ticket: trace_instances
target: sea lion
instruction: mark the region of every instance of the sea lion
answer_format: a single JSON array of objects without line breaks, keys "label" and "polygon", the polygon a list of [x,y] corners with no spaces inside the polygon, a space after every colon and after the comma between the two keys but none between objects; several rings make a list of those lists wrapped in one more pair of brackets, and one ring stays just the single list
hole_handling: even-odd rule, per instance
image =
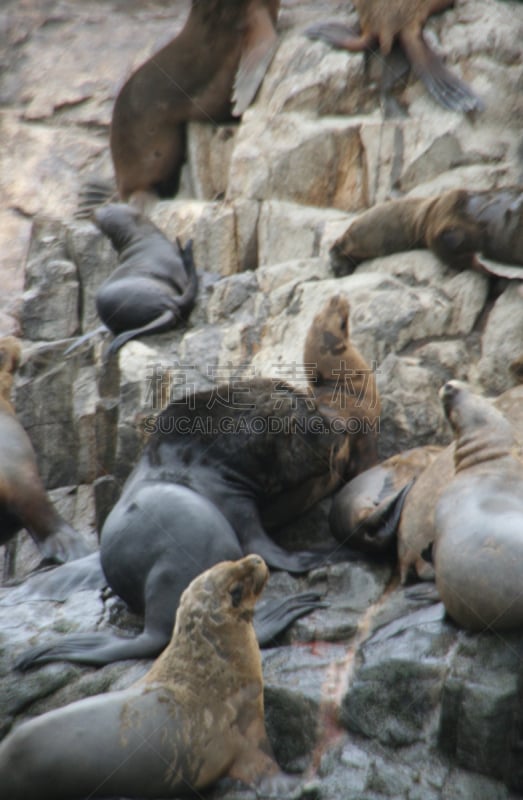
[{"label": "sea lion", "polygon": [[20,343],[13,337],[0,338],[0,545],[6,544],[23,528],[27,529],[46,562],[60,563],[86,555],[91,550],[80,534],[69,525],[58,513],[49,500],[39,475],[34,450],[26,433],[16,416],[10,399],[13,377],[21,357]]},{"label": "sea lion", "polygon": [[429,446],[413,448],[393,456],[376,466],[361,473],[345,485],[334,497],[329,517],[331,531],[337,540],[356,549],[372,555],[390,554],[397,548],[396,533],[402,510],[408,493],[418,477],[444,448]]},{"label": "sea lion", "polygon": [[[99,288],[96,295],[97,312],[104,324],[116,336],[106,351],[106,358],[112,357],[128,340],[144,335],[149,335],[170,329],[188,317],[195,303],[198,286],[198,280],[193,260],[191,240],[183,249],[179,242],[174,246],[153,223],[136,209],[126,204],[111,204],[94,210],[94,220],[99,229],[109,238],[119,257],[119,265]],[[88,333],[78,339],[66,352],[68,354],[87,339],[105,328],[101,327]]]},{"label": "sea lion", "polygon": [[182,596],[170,644],[143,678],[126,690],[86,698],[28,721],[9,734],[0,746],[0,783],[3,795],[10,800],[69,800],[73,797],[109,797],[172,798],[205,789],[223,777],[258,787],[264,796],[284,797],[290,789],[296,790],[296,779],[283,775],[274,758],[265,727],[261,659],[252,623],[254,607],[268,577],[268,568],[260,557],[252,554],[238,561],[219,563],[193,580]]},{"label": "sea lion", "polygon": [[22,351],[20,343],[18,339],[12,336],[0,337],[0,397],[9,404],[11,401],[11,395],[14,377],[20,363]]},{"label": "sea lion", "polygon": [[502,630],[523,626],[523,462],[516,456],[521,444],[516,441],[514,428],[501,412],[486,399],[472,393],[466,385],[458,381],[450,381],[441,388],[440,397],[455,436],[454,457],[454,476],[440,496],[435,509],[435,545],[433,553],[437,588],[448,614],[460,625],[471,630]]},{"label": "sea lion", "polygon": [[[363,260],[407,250],[426,247],[431,249],[442,261],[459,270],[468,268],[497,276],[523,280],[522,270],[504,264],[523,265],[523,193],[517,188],[492,191],[470,192],[463,190],[450,190],[438,196],[424,199],[404,198],[381,203],[357,217],[331,247],[330,256],[334,273],[338,276],[349,274]],[[494,259],[502,264],[485,263],[476,256],[478,252],[488,259]]]},{"label": "sea lion", "polygon": [[181,167],[185,157],[185,126],[189,120],[203,120],[216,124],[241,115],[253,99],[273,56],[277,43],[275,27],[280,0],[192,0],[190,12],[184,27],[176,37],[135,71],[121,89],[115,101],[110,132],[110,145],[120,200],[142,204],[149,193],[154,193],[162,197],[171,197],[177,192]]},{"label": "sea lion", "polygon": [[432,97],[445,108],[466,112],[483,110],[484,105],[480,98],[464,83],[446,68],[438,54],[430,48],[423,36],[423,27],[428,17],[453,5],[454,0],[352,0],[359,16],[359,25],[357,30],[338,23],[330,23],[313,26],[306,31],[309,38],[323,40],[332,46],[354,52],[370,49],[378,42],[382,56],[387,57],[391,51],[394,40],[398,40],[415,73],[422,81]]},{"label": "sea lion", "polygon": [[303,360],[309,386],[309,395],[313,397],[321,413],[328,421],[330,427],[345,438],[336,452],[336,462],[321,481],[316,474],[310,481],[304,482],[293,492],[286,491],[281,497],[273,497],[262,511],[262,522],[269,528],[282,525],[336,490],[340,485],[377,462],[377,439],[379,431],[380,401],[375,379],[375,370],[371,368],[351,341],[349,323],[350,304],[345,296],[337,294],[329,298],[312,320],[304,343]]},{"label": "sea lion", "polygon": [[[413,570],[419,578],[426,580],[434,580],[434,569],[427,556],[436,535],[434,524],[435,509],[439,499],[454,477],[454,443],[443,449],[421,474],[406,497],[402,511],[398,529],[398,554],[401,582],[405,583]],[[518,440],[523,439],[523,386],[516,386],[501,395],[494,401],[494,406],[501,411],[510,422],[517,434]],[[518,458],[523,459],[523,446],[517,450]]]},{"label": "sea lion", "polygon": [[[264,506],[274,495],[285,496],[316,476],[322,483],[336,463],[338,448],[343,454],[344,438],[329,429],[324,418],[310,399],[278,380],[257,378],[250,381],[238,381],[199,392],[168,406],[159,415],[146,421],[146,429],[150,436],[139,461],[124,487],[120,498],[108,516],[101,532],[100,559],[108,584],[133,610],[144,614],[144,630],[138,637],[124,639],[104,633],[66,636],[61,641],[33,648],[23,655],[17,665],[22,668],[61,659],[96,665],[119,659],[156,656],[167,643],[180,597],[191,578],[219,561],[257,552],[273,567],[299,573],[326,562],[326,551],[285,551],[266,533],[260,518]],[[286,608],[277,616],[278,631],[298,615],[287,617]],[[340,550],[335,555],[336,559],[350,555]]]}]

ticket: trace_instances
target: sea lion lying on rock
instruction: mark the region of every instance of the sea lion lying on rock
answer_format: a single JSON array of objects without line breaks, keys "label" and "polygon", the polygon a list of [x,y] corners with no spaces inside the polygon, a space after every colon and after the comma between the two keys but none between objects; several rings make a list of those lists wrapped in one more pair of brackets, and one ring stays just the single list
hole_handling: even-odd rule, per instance
[{"label": "sea lion lying on rock", "polygon": [[[124,639],[103,633],[67,636],[57,643],[34,648],[23,655],[18,664],[21,668],[62,659],[97,665],[123,658],[138,658],[156,656],[168,641],[179,599],[190,580],[212,564],[253,552],[262,556],[271,566],[299,573],[324,563],[331,550],[290,552],[283,549],[267,534],[259,515],[274,495],[280,497],[300,491],[303,483],[311,485],[316,477],[322,486],[331,486],[324,476],[338,469],[342,474],[347,458],[346,437],[332,431],[312,400],[278,380],[257,378],[250,381],[238,381],[202,391],[170,405],[158,415],[145,422],[151,438],[101,531],[100,560],[109,586],[133,609],[145,615],[144,632],[132,639]],[[283,607],[269,631],[268,640],[298,615]],[[338,548],[336,560],[349,555]]]},{"label": "sea lion lying on rock", "polygon": [[522,444],[516,441],[514,428],[501,412],[486,399],[472,393],[466,385],[458,381],[448,381],[440,391],[441,400],[455,436],[454,459],[454,476],[440,496],[435,509],[435,544],[433,552],[437,588],[448,614],[460,625],[471,630],[504,630],[523,626],[523,463],[517,454]]},{"label": "sea lion lying on rock", "polygon": [[339,23],[318,24],[305,31],[310,38],[323,40],[335,47],[354,52],[370,49],[378,42],[384,58],[390,53],[394,40],[398,40],[416,74],[423,82],[433,98],[445,108],[466,112],[484,109],[483,102],[469,87],[447,69],[438,54],[430,48],[423,35],[423,27],[428,17],[453,5],[454,0],[352,0],[359,16],[359,26],[355,29]]},{"label": "sea lion lying on rock", "polygon": [[[435,526],[435,510],[439,499],[453,479],[455,473],[454,460],[455,445],[451,444],[443,450],[421,474],[408,494],[405,500],[398,528],[398,553],[401,581],[405,583],[412,568],[421,579],[434,580],[434,569],[422,554],[426,554],[436,537]],[[523,386],[516,386],[501,395],[492,403],[512,425],[516,442],[521,442],[523,438]],[[516,450],[517,458],[523,461],[523,446],[518,444]],[[485,399],[481,401],[488,405],[491,401]]]},{"label": "sea lion lying on rock", "polygon": [[0,545],[7,544],[21,529],[26,528],[37,546],[44,560],[48,562],[60,563],[86,555],[90,549],[83,537],[59,515],[47,496],[39,474],[35,454],[28,436],[16,416],[10,401],[13,374],[17,368],[21,354],[19,342],[13,337],[6,337],[0,340]]},{"label": "sea lion lying on rock", "polygon": [[[337,276],[350,274],[361,261],[407,250],[428,247],[445,263],[456,269],[470,269],[507,278],[523,280],[523,270],[505,264],[523,265],[523,192],[518,188],[479,192],[469,192],[465,190],[450,190],[438,196],[424,199],[406,198],[380,203],[357,217],[331,247],[330,256],[333,269]],[[485,262],[477,257],[477,252],[490,261]]]},{"label": "sea lion lying on rock", "polygon": [[372,555],[391,554],[397,550],[396,534],[401,513],[408,493],[419,476],[443,449],[431,445],[411,449],[393,456],[385,461],[361,473],[345,485],[336,495],[333,501],[329,518],[331,530],[336,539],[342,543]]},{"label": "sea lion lying on rock", "polygon": [[[98,228],[109,238],[119,257],[119,265],[98,289],[96,296],[96,305],[98,314],[105,325],[116,336],[106,351],[106,358],[112,356],[128,341],[137,337],[161,332],[173,328],[188,317],[195,303],[198,286],[198,280],[192,254],[192,241],[183,249],[179,242],[173,245],[154,224],[137,210],[126,204],[110,204],[95,210],[93,218]],[[67,354],[105,328],[101,327],[80,337],[65,353]]]},{"label": "sea lion lying on rock", "polygon": [[258,787],[261,796],[279,798],[305,796],[297,788],[297,779],[282,774],[272,754],[265,727],[261,659],[252,623],[254,607],[267,579],[269,571],[260,556],[250,555],[238,561],[220,563],[193,580],[182,596],[170,644],[142,679],[127,689],[84,699],[34,718],[15,729],[0,745],[0,783],[5,800],[70,800],[74,798],[119,796],[147,798],[174,797],[203,790],[223,777]]}]

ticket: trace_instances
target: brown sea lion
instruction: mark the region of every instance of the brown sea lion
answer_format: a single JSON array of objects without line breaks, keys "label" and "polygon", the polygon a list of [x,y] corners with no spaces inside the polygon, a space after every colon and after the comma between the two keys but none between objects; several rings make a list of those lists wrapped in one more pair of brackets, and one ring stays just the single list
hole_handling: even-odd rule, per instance
[{"label": "brown sea lion", "polygon": [[331,297],[315,317],[310,327],[305,341],[303,359],[310,372],[309,381],[320,409],[326,416],[332,418],[332,424],[339,427],[341,432],[348,432],[350,441],[350,459],[344,476],[346,480],[378,462],[377,443],[379,429],[380,401],[375,378],[375,371],[365,360],[350,340],[349,318],[350,308],[347,298],[338,294]]},{"label": "brown sea lion", "polygon": [[72,528],[55,510],[48,498],[40,478],[33,448],[26,433],[16,417],[10,398],[13,376],[19,364],[21,353],[20,343],[13,337],[5,337],[0,340],[0,545],[7,544],[23,527],[28,530],[45,561],[59,563],[86,555],[90,549],[79,533]]},{"label": "brown sea lion", "polygon": [[[443,450],[419,477],[405,499],[398,528],[398,553],[401,581],[405,583],[412,569],[420,578],[430,580],[434,579],[434,569],[422,554],[428,550],[435,539],[434,515],[438,500],[454,477],[454,443]],[[494,402],[494,406],[501,411],[510,422],[516,432],[518,440],[523,440],[523,386],[517,386],[500,395]],[[517,450],[518,458],[523,459],[523,446]]]},{"label": "brown sea lion", "polygon": [[0,337],[0,398],[9,403],[11,402],[11,395],[14,377],[20,363],[21,357],[21,346],[19,340],[12,336]]},{"label": "brown sea lion", "polygon": [[190,12],[184,27],[176,37],[135,71],[121,89],[115,101],[110,132],[110,143],[120,200],[142,203],[141,195],[153,192],[161,197],[171,197],[177,192],[181,167],[185,157],[185,126],[189,120],[202,120],[215,124],[241,115],[253,99],[275,51],[277,40],[275,26],[279,8],[279,0],[192,0]]},{"label": "brown sea lion", "polygon": [[[179,242],[175,245],[143,214],[129,205],[116,203],[103,206],[94,212],[94,220],[99,229],[108,237],[119,256],[119,265],[96,292],[96,306],[98,314],[105,325],[116,336],[106,351],[106,358],[111,357],[128,341],[137,337],[162,332],[172,328],[188,317],[195,303],[198,287],[198,280],[193,259],[191,240],[183,249]],[[67,354],[105,328],[101,327],[81,337],[67,350]]]},{"label": "brown sea lion", "polygon": [[[269,536],[262,522],[263,510],[273,497],[291,496],[316,478],[323,482],[345,441],[343,436],[332,431],[314,403],[279,380],[256,378],[249,381],[236,381],[196,393],[170,405],[157,416],[145,421],[150,438],[119,499],[104,523],[100,543],[100,561],[109,586],[135,611],[145,615],[143,632],[132,639],[101,633],[69,635],[56,642],[32,648],[19,659],[18,666],[24,668],[60,659],[98,665],[120,659],[156,656],[168,642],[180,596],[192,578],[219,561],[257,552],[273,567],[299,573],[321,565],[331,557],[337,560],[351,556],[339,549],[332,555],[330,548],[291,552],[282,548]],[[269,627],[265,642],[299,615],[284,607]]]},{"label": "brown sea lion", "polygon": [[[337,276],[349,274],[361,261],[394,253],[424,247],[430,248],[444,262],[457,269],[471,269],[508,278],[523,279],[523,270],[505,264],[523,265],[523,192],[518,188],[478,192],[469,192],[465,190],[450,190],[438,196],[425,199],[406,198],[380,203],[357,217],[331,247],[330,254],[333,270]],[[502,264],[485,263],[477,258],[477,253]]]},{"label": "brown sea lion", "polygon": [[350,340],[349,319],[350,307],[346,297],[337,294],[328,299],[313,319],[304,342],[303,361],[309,385],[309,391],[332,430],[342,437],[329,470],[321,477],[315,476],[309,481],[304,482],[293,492],[286,491],[282,496],[272,498],[262,511],[263,524],[270,528],[280,525],[299,515],[333,492],[344,482],[377,462],[377,438],[379,431],[380,401],[375,379],[375,370],[371,368]]},{"label": "brown sea lion", "polygon": [[305,31],[310,38],[323,40],[335,47],[355,52],[371,49],[378,42],[383,56],[389,56],[394,41],[398,40],[414,71],[437,102],[446,108],[467,112],[484,109],[483,102],[470,88],[446,68],[440,57],[429,46],[423,36],[423,27],[428,17],[453,5],[455,0],[351,0],[358,13],[359,23],[357,31],[343,24],[331,23],[316,25]]},{"label": "brown sea lion", "polygon": [[517,443],[513,426],[488,400],[472,393],[466,385],[458,381],[450,381],[439,391],[443,406],[455,436],[454,459],[454,476],[440,496],[435,509],[435,532],[434,563],[437,588],[447,612],[459,625],[472,630],[502,630],[523,626],[523,463],[516,455],[522,443]]},{"label": "brown sea lion", "polygon": [[91,697],[47,713],[21,725],[0,744],[0,783],[3,797],[10,800],[69,800],[73,797],[109,797],[172,798],[205,789],[223,777],[257,787],[264,797],[285,797],[290,790],[295,793],[297,780],[281,773],[268,740],[264,720],[263,681],[260,655],[252,622],[255,605],[269,574],[261,557],[252,554],[238,561],[220,563],[194,579],[182,596],[170,644],[142,679],[126,690]]},{"label": "brown sea lion", "polygon": [[401,512],[408,493],[419,476],[443,449],[431,445],[408,450],[393,456],[385,461],[361,473],[346,484],[336,495],[333,501],[329,518],[332,533],[338,541],[356,549],[371,554],[390,554],[397,548],[396,535]]}]

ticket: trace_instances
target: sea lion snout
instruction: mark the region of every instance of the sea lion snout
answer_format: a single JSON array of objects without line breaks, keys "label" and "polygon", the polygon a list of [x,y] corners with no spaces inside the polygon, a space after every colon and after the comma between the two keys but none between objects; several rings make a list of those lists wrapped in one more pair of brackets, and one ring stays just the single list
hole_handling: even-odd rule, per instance
[{"label": "sea lion snout", "polygon": [[344,237],[339,238],[341,239],[336,240],[329,250],[330,261],[333,272],[336,277],[341,277],[351,273],[354,268],[360,263],[360,261],[348,254],[345,244]]}]

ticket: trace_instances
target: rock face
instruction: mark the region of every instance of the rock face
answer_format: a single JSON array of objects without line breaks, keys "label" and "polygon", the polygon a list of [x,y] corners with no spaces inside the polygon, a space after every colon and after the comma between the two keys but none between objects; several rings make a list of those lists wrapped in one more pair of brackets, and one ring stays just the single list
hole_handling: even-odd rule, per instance
[{"label": "rock face", "polygon": [[[190,124],[181,196],[156,204],[151,218],[170,238],[192,239],[201,281],[199,299],[186,328],[127,343],[113,362],[102,364],[103,338],[100,334],[66,358],[63,352],[74,337],[98,326],[94,302],[95,291],[116,265],[110,245],[91,223],[73,220],[78,185],[87,175],[111,175],[107,130],[114,96],[125,75],[180,29],[189,3],[155,2],[7,2],[0,9],[1,45],[0,241],[7,256],[5,301],[0,322],[6,333],[21,327],[25,356],[16,384],[16,411],[34,443],[43,479],[64,517],[95,537],[144,444],[144,420],[184,394],[236,376],[271,375],[304,387],[303,344],[312,317],[332,294],[345,293],[351,305],[351,339],[375,370],[381,396],[380,455],[384,458],[407,447],[451,441],[436,393],[443,382],[455,377],[494,395],[514,384],[518,372],[510,366],[522,358],[523,302],[518,286],[470,272],[455,273],[426,250],[402,253],[361,264],[352,276],[334,279],[327,249],[359,211],[395,195],[425,196],[450,188],[499,188],[521,181],[522,56],[523,6],[515,0],[458,0],[456,8],[430,19],[425,33],[485,101],[487,111],[471,118],[439,109],[412,76],[394,92],[408,115],[384,119],[379,106],[379,60],[335,51],[301,34],[312,21],[350,16],[345,3],[284,0],[280,17],[281,43],[257,99],[238,125]],[[319,774],[323,797],[334,800],[512,798],[522,794],[523,697],[520,679],[523,635],[467,635],[443,619],[441,606],[396,585],[391,566],[360,561],[317,570],[300,579],[272,574],[267,593],[272,597],[307,588],[320,591],[330,605],[299,621],[278,646],[264,652],[267,723],[279,759],[287,769],[311,769]],[[15,658],[26,646],[66,632],[116,625],[126,631],[141,626],[117,600],[86,589],[59,603],[51,598],[25,602],[13,589],[0,589],[0,736],[23,718],[87,695],[128,685],[146,670],[146,663],[119,663],[98,670],[53,664],[21,677],[11,670]],[[283,531],[288,544],[328,539],[328,500]],[[22,535],[17,559],[20,576],[39,560]]]}]

